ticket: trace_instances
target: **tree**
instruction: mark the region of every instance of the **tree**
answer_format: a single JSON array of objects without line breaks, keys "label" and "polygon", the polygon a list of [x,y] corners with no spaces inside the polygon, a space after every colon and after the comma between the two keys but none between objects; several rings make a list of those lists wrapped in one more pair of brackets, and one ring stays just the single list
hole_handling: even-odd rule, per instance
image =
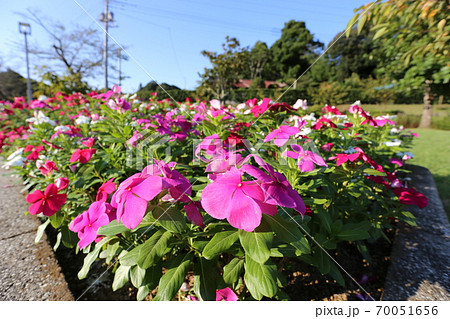
[{"label": "tree", "polygon": [[230,92],[234,83],[237,83],[241,74],[243,73],[246,62],[249,56],[248,49],[242,48],[241,49],[239,41],[235,38],[231,38],[227,35],[226,42],[222,45],[223,53],[212,52],[204,50],[200,53],[208,58],[213,68],[205,68],[204,73],[200,75],[202,79],[198,92],[208,93],[223,102]]},{"label": "tree", "polygon": [[0,72],[0,100],[13,100],[14,97],[25,96],[27,87],[26,79],[16,72],[8,68],[6,72]]},{"label": "tree", "polygon": [[399,79],[399,85],[404,87],[422,85],[424,92],[424,108],[420,127],[431,127],[433,93],[444,90],[449,94],[450,70],[450,52],[449,48],[450,34],[450,24],[447,20],[450,9],[450,0],[390,0],[386,2],[377,0],[360,8],[355,16],[348,22],[351,26],[359,17],[358,28],[359,33],[367,25],[374,33],[373,40],[378,42],[387,58],[385,69],[389,75],[390,71],[401,69],[405,70],[403,78]]},{"label": "tree", "polygon": [[[52,44],[49,47],[39,46],[30,47],[30,53],[34,55],[46,65],[39,66],[47,70],[42,75],[48,72],[56,73],[56,76],[62,79],[63,77],[78,78],[83,82],[90,78],[96,78],[99,74],[103,74],[103,42],[101,32],[97,29],[76,25],[73,28],[69,29],[60,22],[55,22],[48,18],[43,18],[39,12],[34,10],[28,10],[28,14],[23,15],[28,19],[34,22],[44,29],[49,36]],[[108,50],[110,59],[117,59],[118,51],[114,49],[115,45],[111,44]],[[117,70],[112,62],[109,67],[114,71]]]},{"label": "tree", "polygon": [[332,80],[343,81],[348,78],[354,73],[358,74],[361,79],[366,79],[373,75],[379,61],[379,57],[376,53],[374,45],[372,41],[373,34],[364,29],[359,35],[356,28],[352,28],[348,36],[349,37],[343,37],[343,32],[338,33],[328,46],[326,57],[329,62],[332,75]]},{"label": "tree", "polygon": [[249,78],[253,80],[256,78],[262,78],[264,67],[271,57],[271,53],[266,43],[259,41],[257,41],[254,46],[249,52],[248,62]]},{"label": "tree", "polygon": [[270,51],[272,55],[271,68],[276,73],[272,73],[273,80],[280,79],[286,80],[291,79],[297,79],[311,64],[318,55],[317,50],[323,47],[323,43],[316,41],[311,33],[306,27],[304,22],[292,20],[285,24],[280,38],[271,46]]}]

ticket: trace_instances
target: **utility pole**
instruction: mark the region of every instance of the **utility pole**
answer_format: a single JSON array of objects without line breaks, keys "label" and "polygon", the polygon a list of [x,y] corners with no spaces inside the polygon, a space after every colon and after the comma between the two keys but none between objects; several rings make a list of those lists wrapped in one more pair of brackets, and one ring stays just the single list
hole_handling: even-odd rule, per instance
[{"label": "utility pole", "polygon": [[119,86],[121,86],[122,75],[121,72],[121,59],[122,61],[121,50],[123,49],[119,48],[118,51],[118,61],[119,65],[118,63],[119,77]]},{"label": "utility pole", "polygon": [[31,28],[30,24],[26,23],[19,22],[19,32],[25,35],[25,45],[26,57],[27,77],[27,95],[28,103],[30,103],[32,99],[32,93],[30,76],[29,67],[28,49],[27,36],[29,34],[31,34]]},{"label": "utility pole", "polygon": [[113,22],[113,13],[109,11],[109,4],[108,0],[105,0],[105,12],[100,14],[100,21],[105,23],[104,42],[103,59],[104,63],[105,89],[108,89],[108,32],[109,22]]}]

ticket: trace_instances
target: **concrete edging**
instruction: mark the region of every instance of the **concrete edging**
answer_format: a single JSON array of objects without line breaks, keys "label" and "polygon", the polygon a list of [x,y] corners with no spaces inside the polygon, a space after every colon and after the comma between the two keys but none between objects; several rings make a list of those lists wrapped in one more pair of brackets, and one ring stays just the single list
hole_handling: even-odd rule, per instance
[{"label": "concrete edging", "polygon": [[383,300],[446,301],[450,300],[450,225],[441,201],[432,175],[427,168],[408,164],[407,169],[411,170],[411,185],[428,198],[428,206],[422,209],[414,205],[409,207],[409,211],[416,216],[418,227],[412,227],[404,223],[399,223],[391,253],[391,262],[386,279]]}]

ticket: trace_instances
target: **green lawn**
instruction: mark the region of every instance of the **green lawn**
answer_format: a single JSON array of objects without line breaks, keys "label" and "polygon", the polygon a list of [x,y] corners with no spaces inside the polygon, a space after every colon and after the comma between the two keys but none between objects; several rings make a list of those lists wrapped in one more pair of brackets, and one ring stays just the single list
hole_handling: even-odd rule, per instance
[{"label": "green lawn", "polygon": [[419,136],[415,141],[411,152],[416,156],[409,163],[426,167],[432,173],[445,209],[450,221],[450,139],[450,131],[418,129],[413,129]]}]

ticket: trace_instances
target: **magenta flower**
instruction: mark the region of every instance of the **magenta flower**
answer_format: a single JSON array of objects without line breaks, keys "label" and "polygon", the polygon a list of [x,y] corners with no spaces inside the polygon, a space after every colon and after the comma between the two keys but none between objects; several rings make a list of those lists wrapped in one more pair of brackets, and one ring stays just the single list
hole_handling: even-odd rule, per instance
[{"label": "magenta flower", "polygon": [[82,249],[89,245],[91,243],[95,241],[97,237],[97,232],[100,227],[109,224],[112,219],[108,213],[112,211],[112,206],[104,202],[97,202],[92,203],[87,211],[76,217],[69,225],[70,230],[77,233],[80,240],[78,243],[79,248]]},{"label": "magenta flower", "polygon": [[112,197],[111,201],[111,205],[117,209],[117,219],[123,223],[127,228],[132,229],[136,228],[142,220],[147,210],[147,203],[159,194],[163,189],[163,179],[159,176],[151,176],[141,173],[137,173],[124,181],[120,184],[117,190]]},{"label": "magenta flower", "polygon": [[116,187],[116,184],[113,182],[114,178],[111,179],[105,183],[102,184],[98,190],[96,198],[96,201],[106,202],[106,201],[108,198],[109,194],[111,194],[115,191]]},{"label": "magenta flower", "polygon": [[49,184],[46,188],[44,192],[37,190],[27,196],[26,199],[27,202],[32,204],[29,209],[30,214],[34,215],[42,213],[46,216],[51,216],[55,214],[65,203],[67,199],[67,194],[58,194],[58,187],[54,184]]},{"label": "magenta flower", "polygon": [[77,149],[72,155],[69,161],[70,162],[75,162],[79,161],[81,163],[85,163],[89,162],[92,156],[96,153],[96,149]]},{"label": "magenta flower", "polygon": [[306,211],[306,206],[298,193],[292,187],[283,174],[274,171],[272,167],[257,156],[254,156],[255,160],[268,174],[268,175],[259,169],[251,165],[247,164],[242,167],[242,170],[257,179],[265,195],[265,203],[272,205],[277,205],[289,208],[293,208],[302,215],[304,215]]},{"label": "magenta flower", "polygon": [[196,202],[192,201],[184,207],[188,220],[195,225],[199,227],[204,228],[205,227],[202,215],[201,214],[199,209],[201,206],[200,202]]},{"label": "magenta flower", "polygon": [[416,205],[420,208],[425,208],[428,204],[428,198],[424,195],[416,190],[412,188],[398,187],[399,188],[394,188],[392,189],[395,194],[399,199],[400,202],[407,205]]},{"label": "magenta flower", "polygon": [[133,135],[125,144],[131,145],[132,147],[136,147],[138,141],[143,138],[143,135],[136,130]]},{"label": "magenta flower", "polygon": [[276,206],[264,203],[265,196],[263,191],[260,186],[256,182],[246,181],[242,181],[242,172],[233,166],[230,170],[205,187],[201,197],[201,205],[208,214],[217,219],[226,219],[233,227],[247,231],[252,231],[261,223],[262,213],[275,215],[277,211]]},{"label": "magenta flower", "polygon": [[283,155],[294,159],[298,159],[297,164],[301,172],[309,172],[315,169],[315,165],[323,166],[328,167],[323,158],[319,155],[310,151],[304,151],[302,147],[296,144],[291,145],[292,151],[286,151]]},{"label": "magenta flower", "polygon": [[43,162],[39,160],[35,162],[37,167],[44,176],[50,176],[53,172],[55,170],[57,171],[58,169],[53,161],[46,160],[45,163],[41,163]]},{"label": "magenta flower", "polygon": [[285,125],[283,125],[268,134],[264,140],[264,142],[267,142],[275,138],[274,143],[276,146],[281,147],[289,140],[289,137],[297,134],[300,132],[298,127],[292,127]]},{"label": "magenta flower", "polygon": [[257,104],[252,107],[251,112],[254,116],[254,117],[258,117],[259,114],[262,114],[266,112],[269,108],[270,99],[268,98],[264,98],[261,103],[262,104]]},{"label": "magenta flower", "polygon": [[237,295],[234,292],[231,288],[227,287],[228,288],[221,289],[216,291],[216,301],[237,301],[238,299]]},{"label": "magenta flower", "polygon": [[58,191],[62,190],[66,188],[67,188],[68,184],[69,184],[69,180],[67,178],[63,177],[60,177],[56,179],[54,184],[57,186]]},{"label": "magenta flower", "polygon": [[89,148],[92,148],[95,143],[95,139],[93,138],[89,138],[87,139],[82,141],[81,144]]},{"label": "magenta flower", "polygon": [[321,146],[321,148],[322,150],[326,152],[330,152],[334,145],[333,143],[327,143]]}]

